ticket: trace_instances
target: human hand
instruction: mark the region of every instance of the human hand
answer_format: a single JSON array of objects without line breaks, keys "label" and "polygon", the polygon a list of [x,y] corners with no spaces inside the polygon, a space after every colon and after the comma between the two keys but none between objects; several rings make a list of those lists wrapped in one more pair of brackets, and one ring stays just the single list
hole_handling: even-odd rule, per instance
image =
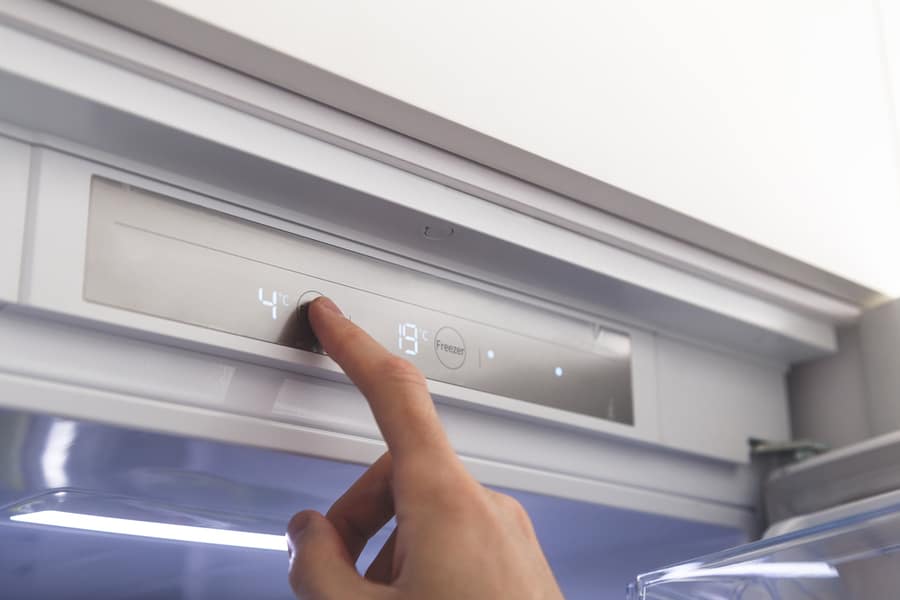
[{"label": "human hand", "polygon": [[[527,513],[515,499],[483,487],[466,470],[454,452],[438,418],[422,374],[412,364],[392,354],[345,317],[328,298],[318,298],[309,308],[309,320],[322,346],[341,367],[366,398],[389,449],[338,499],[325,516],[313,511],[300,512],[287,524],[291,556],[290,583],[299,600],[375,599],[379,598],[444,600],[513,598],[517,600],[563,598],[539,544]],[[382,528],[395,514],[398,525],[363,577],[356,571],[355,563],[370,537]]]}]

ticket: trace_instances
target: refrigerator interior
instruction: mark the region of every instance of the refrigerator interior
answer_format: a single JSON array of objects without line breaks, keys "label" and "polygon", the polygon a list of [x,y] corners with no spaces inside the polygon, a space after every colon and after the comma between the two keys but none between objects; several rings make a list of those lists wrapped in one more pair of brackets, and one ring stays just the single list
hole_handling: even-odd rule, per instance
[{"label": "refrigerator interior", "polygon": [[[281,535],[286,522],[295,511],[312,507],[323,512],[363,470],[364,466],[273,451],[15,411],[0,411],[0,588],[6,598],[179,599],[187,600],[240,598],[279,599],[292,597],[287,581],[287,555],[274,537],[273,549],[255,549],[153,538],[70,528],[91,526],[84,515],[116,518],[120,521],[173,524]],[[746,542],[746,532],[731,528],[511,490],[506,490],[520,500],[531,515],[541,542],[567,598],[622,598],[634,575]],[[363,570],[389,533],[390,524],[373,539],[358,564]],[[69,517],[66,527],[32,520],[62,513]],[[152,535],[165,535],[163,525],[149,525]]]}]

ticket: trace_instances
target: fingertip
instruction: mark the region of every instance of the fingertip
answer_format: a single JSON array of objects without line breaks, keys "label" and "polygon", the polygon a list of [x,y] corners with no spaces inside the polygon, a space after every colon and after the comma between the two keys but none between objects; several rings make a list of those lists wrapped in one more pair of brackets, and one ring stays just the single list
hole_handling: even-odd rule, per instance
[{"label": "fingertip", "polygon": [[310,305],[311,314],[314,313],[323,313],[340,316],[344,316],[344,314],[336,304],[327,296],[320,296],[312,301]]},{"label": "fingertip", "polygon": [[297,598],[304,600],[331,598],[351,598],[362,597],[364,579],[360,576],[343,545],[338,533],[322,514],[312,510],[307,510],[296,514],[290,520],[286,529],[291,551],[289,582]]},{"label": "fingertip", "polygon": [[316,511],[310,510],[305,510],[294,515],[288,523],[286,530],[286,536],[291,546],[290,550],[295,551],[297,542],[302,534],[308,527],[313,520],[318,517],[323,518],[321,514]]},{"label": "fingertip", "polygon": [[323,347],[330,353],[329,348],[330,342],[344,330],[350,324],[343,313],[331,299],[325,296],[321,296],[311,301],[306,307],[306,317],[313,333]]}]

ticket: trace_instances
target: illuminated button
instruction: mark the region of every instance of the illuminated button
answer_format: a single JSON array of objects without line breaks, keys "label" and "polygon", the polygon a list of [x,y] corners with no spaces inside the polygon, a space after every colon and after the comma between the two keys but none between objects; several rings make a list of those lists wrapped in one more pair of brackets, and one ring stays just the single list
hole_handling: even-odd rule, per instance
[{"label": "illuminated button", "polygon": [[434,337],[434,347],[437,356],[442,365],[449,369],[457,369],[461,367],[465,361],[466,355],[466,350],[464,341],[461,336],[455,329],[448,327],[442,327]]}]

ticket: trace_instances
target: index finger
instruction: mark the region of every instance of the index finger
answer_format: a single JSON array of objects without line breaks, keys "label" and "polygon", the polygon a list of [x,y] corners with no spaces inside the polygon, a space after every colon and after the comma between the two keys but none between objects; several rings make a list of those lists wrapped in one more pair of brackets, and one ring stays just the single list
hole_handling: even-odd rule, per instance
[{"label": "index finger", "polygon": [[335,360],[366,398],[395,462],[399,464],[413,457],[426,455],[437,460],[448,459],[456,461],[455,455],[439,420],[423,376],[417,368],[407,361],[390,353],[367,333],[345,317],[330,299],[322,297],[312,301],[308,311],[310,323],[320,343],[331,358]]}]

